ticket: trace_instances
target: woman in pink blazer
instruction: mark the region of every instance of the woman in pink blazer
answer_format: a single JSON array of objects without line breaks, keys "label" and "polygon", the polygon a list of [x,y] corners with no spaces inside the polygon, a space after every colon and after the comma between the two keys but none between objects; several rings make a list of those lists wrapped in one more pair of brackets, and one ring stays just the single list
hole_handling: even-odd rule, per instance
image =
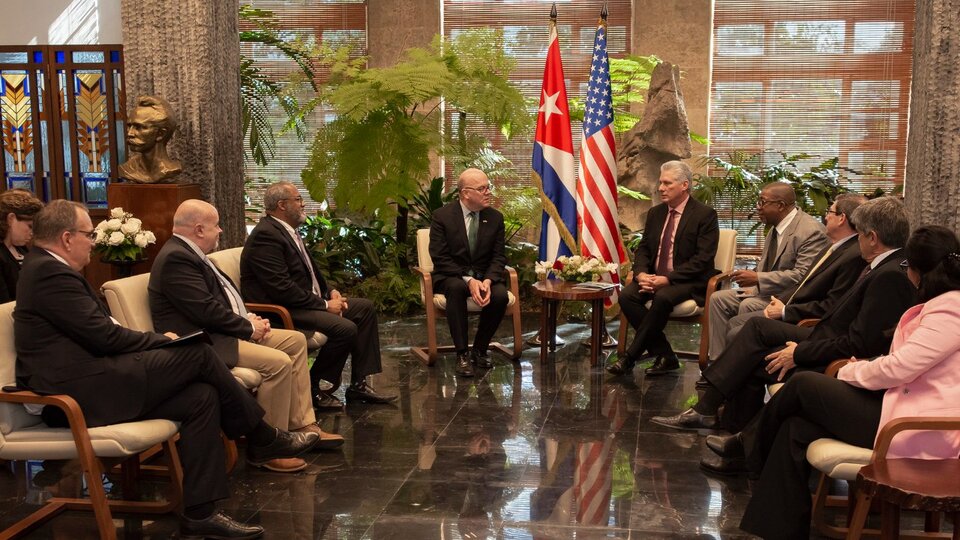
[{"label": "woman in pink blazer", "polygon": [[[726,460],[746,457],[747,467],[761,473],[739,527],[764,538],[809,538],[811,500],[808,484],[811,469],[806,460],[806,448],[813,440],[829,437],[862,447],[872,447],[880,427],[892,419],[907,416],[960,416],[960,242],[951,230],[938,226],[921,226],[912,234],[905,248],[908,278],[918,287],[921,303],[905,312],[895,330],[890,354],[867,361],[855,359],[841,369],[836,379],[814,372],[800,372],[791,378],[743,433],[708,441],[708,446]],[[934,459],[960,456],[960,432],[905,432],[894,438],[890,456]]]}]

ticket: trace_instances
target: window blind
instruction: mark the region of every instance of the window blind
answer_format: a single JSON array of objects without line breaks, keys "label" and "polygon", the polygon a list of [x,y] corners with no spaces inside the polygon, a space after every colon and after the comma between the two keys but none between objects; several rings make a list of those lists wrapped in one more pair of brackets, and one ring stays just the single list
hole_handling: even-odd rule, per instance
[{"label": "window blind", "polygon": [[[349,45],[355,56],[367,55],[367,22],[366,3],[362,0],[243,0],[253,7],[272,11],[281,36],[292,38],[299,37],[308,45],[323,43],[333,46]],[[268,184],[281,180],[289,181],[301,187],[300,172],[306,166],[309,156],[309,147],[318,125],[333,118],[330,111],[318,107],[306,121],[308,130],[306,142],[302,142],[291,132],[279,135],[286,118],[281,108],[277,106],[272,109],[276,139],[276,154],[266,166],[258,166],[249,155],[245,163],[245,175],[250,181],[249,191],[253,205],[259,205],[262,199],[262,191]],[[298,69],[296,63],[274,47],[268,45],[241,43],[241,53],[256,61],[258,66],[275,80],[283,80]],[[307,214],[311,215],[321,208],[319,204],[307,198]],[[311,91],[307,90],[299,98],[308,99]],[[320,70],[316,75],[322,81],[325,74]],[[257,212],[251,212],[248,218],[257,218]],[[240,29],[246,29],[242,20]]]},{"label": "window blind", "polygon": [[[842,165],[862,174],[846,173],[849,189],[868,194],[879,188],[889,192],[903,182],[906,152],[914,12],[914,0],[796,0],[792,2],[760,0],[715,0],[714,45],[710,120],[711,154],[723,157],[737,149],[752,154],[768,150],[819,155],[805,164],[812,164],[836,156]],[[758,248],[760,231],[745,238],[742,246]],[[746,234],[755,221],[744,219],[742,235]],[[778,159],[768,154],[763,159]]]}]

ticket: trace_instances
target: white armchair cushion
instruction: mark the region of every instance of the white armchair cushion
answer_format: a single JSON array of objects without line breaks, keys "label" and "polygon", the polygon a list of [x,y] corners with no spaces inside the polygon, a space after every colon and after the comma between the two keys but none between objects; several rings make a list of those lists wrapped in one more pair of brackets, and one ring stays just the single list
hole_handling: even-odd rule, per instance
[{"label": "white armchair cushion", "polygon": [[[95,454],[100,457],[124,457],[136,454],[170,438],[179,430],[179,423],[159,418],[92,428],[88,429]],[[4,434],[0,448],[0,458],[12,460],[39,459],[73,459],[77,457],[76,447],[70,429],[62,428],[51,428],[42,423],[29,428],[18,430]]]},{"label": "white armchair cushion", "polygon": [[806,456],[807,460],[813,467],[834,479],[855,480],[860,469],[869,462],[872,454],[872,449],[857,447],[831,438],[823,438],[815,441],[808,446]]}]

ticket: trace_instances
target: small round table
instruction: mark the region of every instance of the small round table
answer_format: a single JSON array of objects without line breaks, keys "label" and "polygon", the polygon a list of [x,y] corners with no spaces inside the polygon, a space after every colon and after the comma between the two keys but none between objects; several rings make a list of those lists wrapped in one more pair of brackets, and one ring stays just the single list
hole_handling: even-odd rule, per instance
[{"label": "small round table", "polygon": [[590,366],[595,366],[598,362],[601,346],[601,341],[603,322],[603,300],[613,295],[614,287],[599,289],[577,288],[581,284],[559,280],[540,280],[533,285],[535,293],[542,299],[541,324],[541,350],[540,355],[541,361],[545,361],[549,353],[556,351],[556,337],[557,317],[559,302],[564,301],[587,301],[592,303],[590,350]]}]

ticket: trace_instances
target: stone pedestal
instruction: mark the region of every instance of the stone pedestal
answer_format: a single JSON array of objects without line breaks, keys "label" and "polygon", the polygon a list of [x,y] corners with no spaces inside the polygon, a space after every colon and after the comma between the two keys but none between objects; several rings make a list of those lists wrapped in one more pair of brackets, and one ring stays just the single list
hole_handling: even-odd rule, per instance
[{"label": "stone pedestal", "polygon": [[146,261],[136,264],[132,269],[132,274],[148,273],[162,245],[172,236],[172,226],[173,216],[179,204],[188,199],[201,199],[201,188],[199,184],[152,184],[110,183],[107,195],[109,208],[121,207],[142,221],[144,229],[153,232],[157,240],[155,244],[148,246],[145,250]]}]

